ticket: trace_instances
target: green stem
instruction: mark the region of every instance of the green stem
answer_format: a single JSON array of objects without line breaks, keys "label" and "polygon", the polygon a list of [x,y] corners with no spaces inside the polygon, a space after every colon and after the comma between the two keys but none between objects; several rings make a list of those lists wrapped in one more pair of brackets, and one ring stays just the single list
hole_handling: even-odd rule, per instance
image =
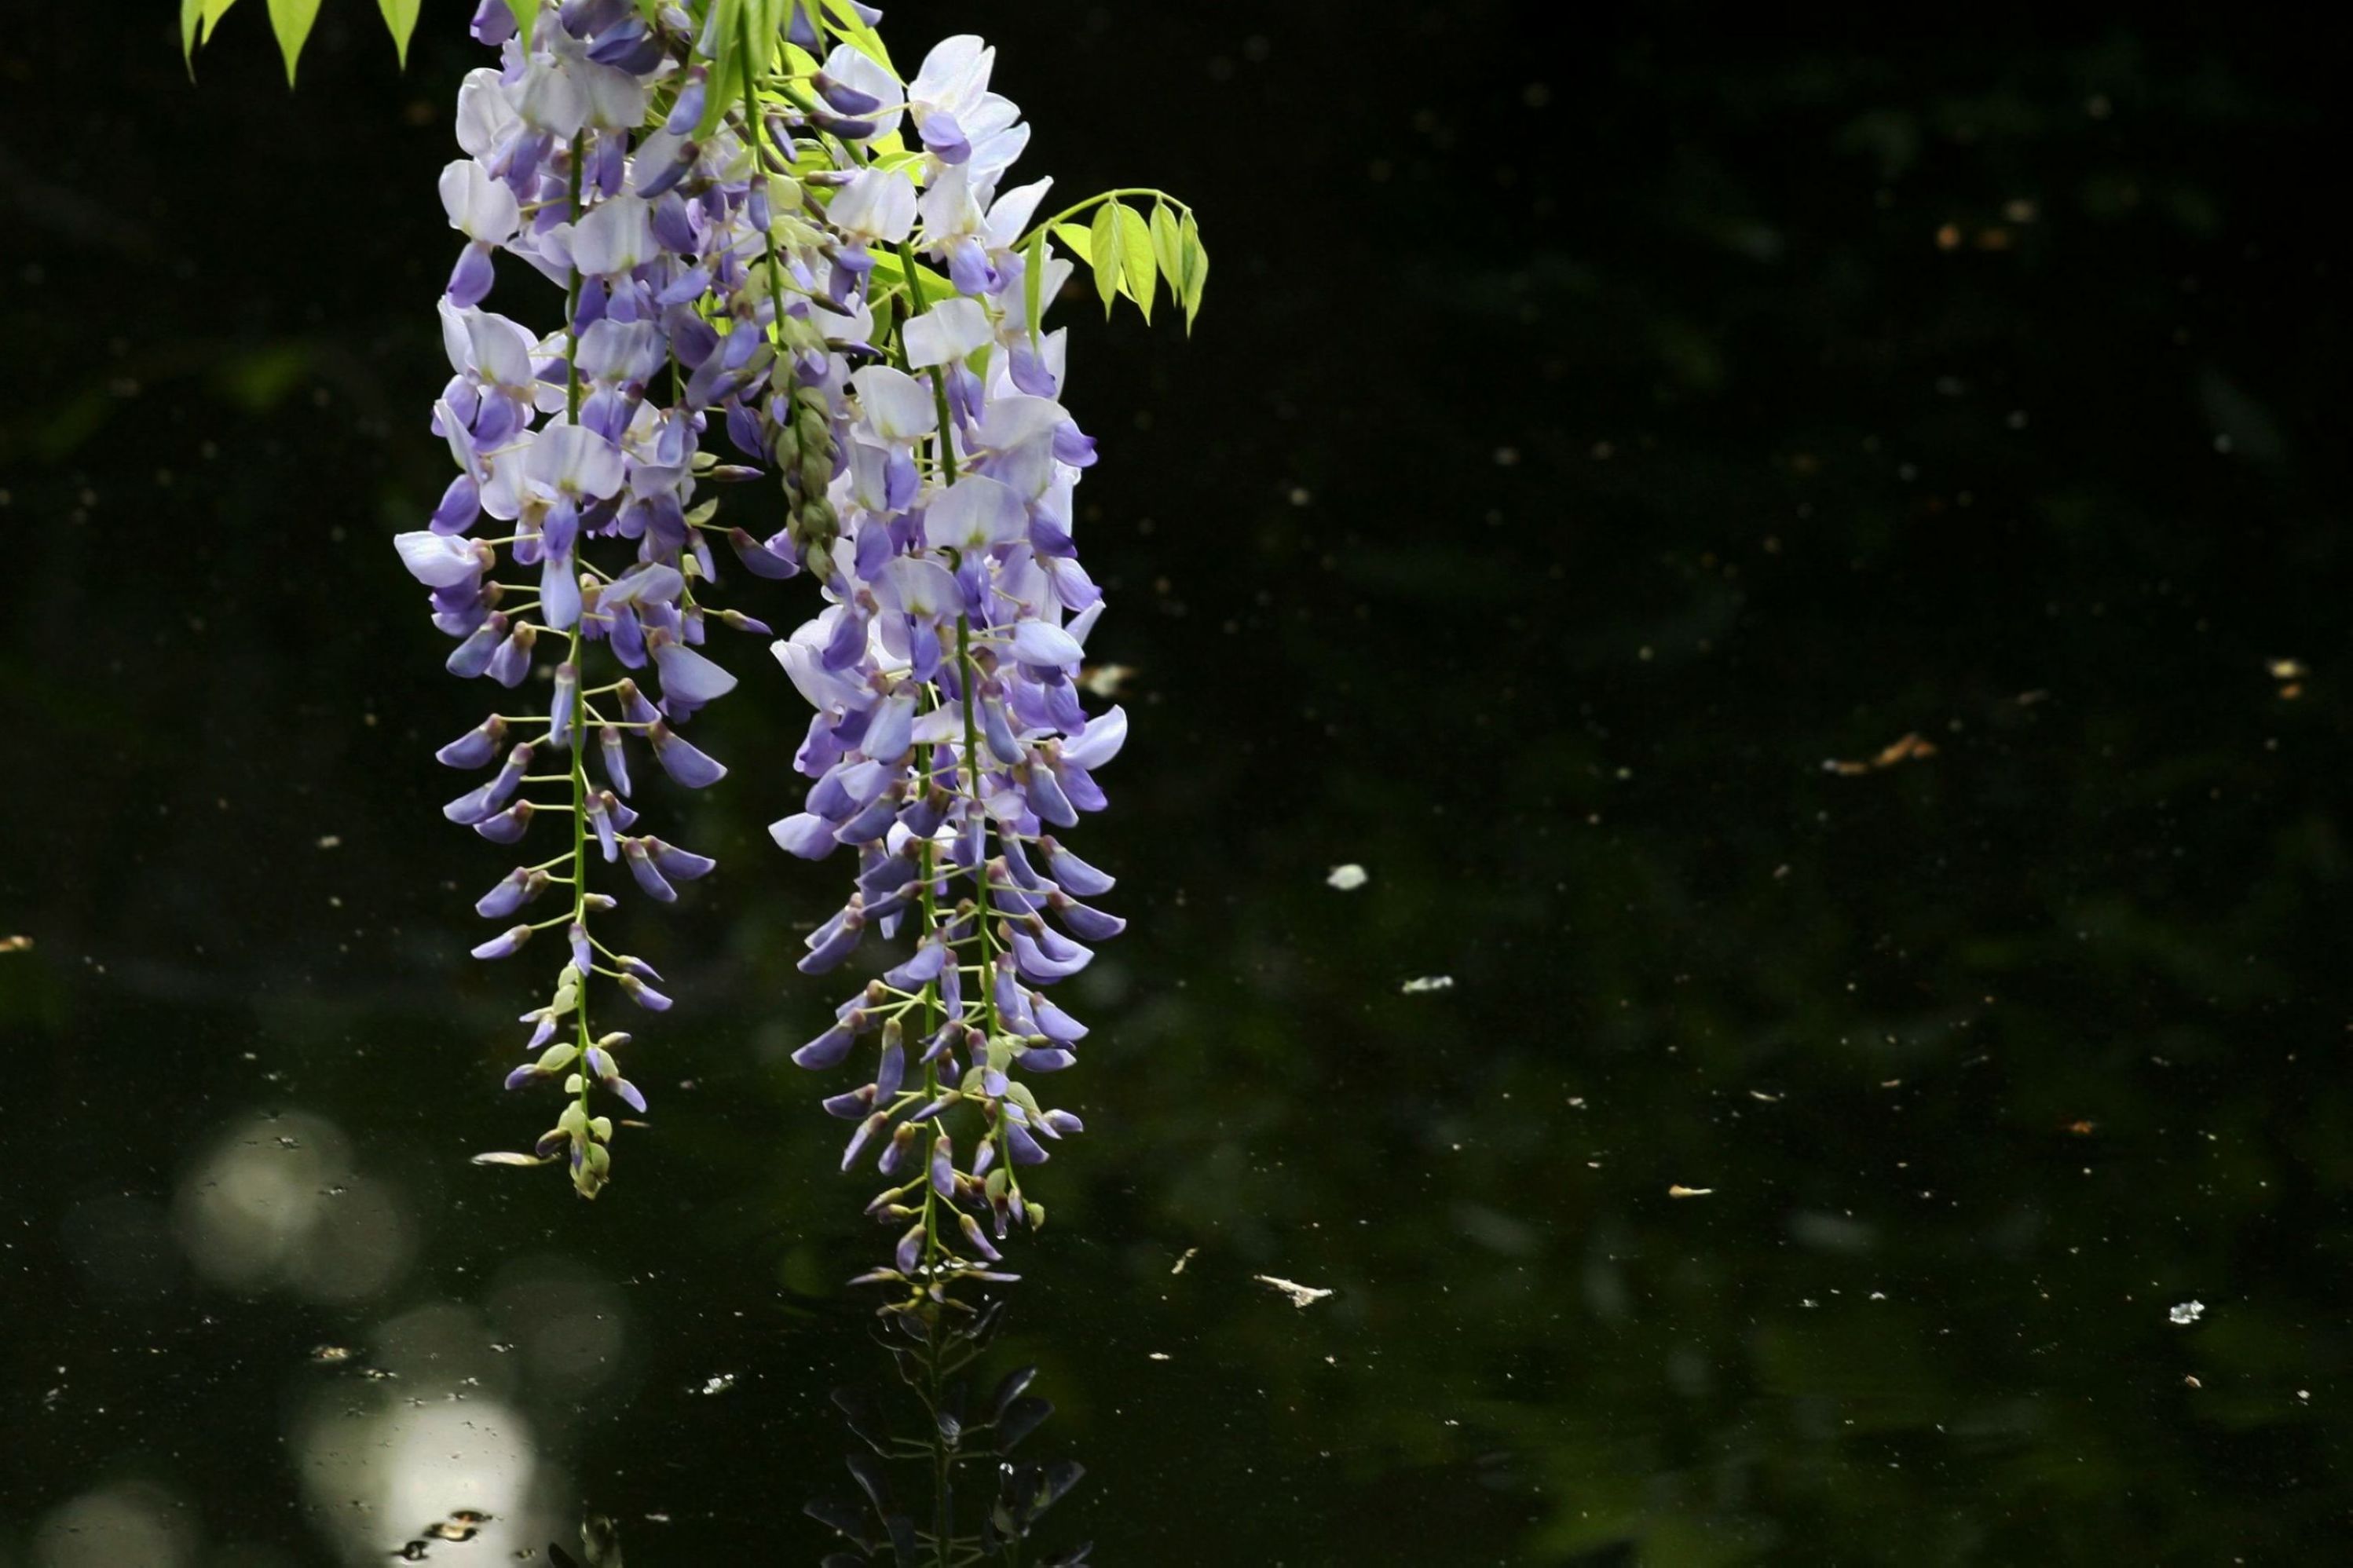
[{"label": "green stem", "polygon": [[[572,851],[574,900],[571,921],[586,929],[588,884],[586,857],[588,786],[585,766],[585,697],[575,697],[575,710],[570,726],[569,774],[572,789]],[[582,279],[575,267],[570,273],[567,287],[566,330],[566,393],[568,419],[577,424],[582,391],[577,367],[578,335],[576,324]],[[576,1101],[584,1116],[588,1115],[590,1070],[585,1055],[592,1044],[586,980],[584,974],[575,1013],[576,1042],[581,1052],[577,1073],[581,1085]],[[573,139],[568,210],[575,226],[581,217],[585,134]],[[565,660],[578,671],[583,649],[582,627],[576,620],[570,633]]]},{"label": "green stem", "polygon": [[[934,392],[938,427],[940,467],[944,484],[953,484],[956,478],[950,405],[944,378],[936,365],[928,372]],[[903,239],[898,243],[897,252],[905,273],[913,315],[923,314],[928,307],[911,242]]]},{"label": "green stem", "polygon": [[1140,197],[1149,196],[1165,203],[1181,213],[1191,214],[1189,205],[1166,193],[1154,188],[1128,188],[1123,187],[1098,193],[1050,217],[1036,223],[1010,248],[1016,251],[1025,250],[1031,239],[1040,231],[1067,221],[1087,209],[1124,196]]},{"label": "green stem", "polygon": [[[765,130],[764,121],[759,111],[754,63],[754,37],[749,6],[739,13],[741,45],[744,52],[744,105],[746,138],[757,165]],[[775,318],[772,327],[780,348],[783,341],[782,323],[785,308],[782,273],[774,235],[772,210],[770,223],[763,237]]]}]

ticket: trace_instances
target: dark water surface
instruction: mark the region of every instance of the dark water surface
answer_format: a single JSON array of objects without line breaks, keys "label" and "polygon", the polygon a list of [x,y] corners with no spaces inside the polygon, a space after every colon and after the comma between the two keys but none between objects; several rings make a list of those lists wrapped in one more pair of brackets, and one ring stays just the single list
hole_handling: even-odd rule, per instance
[{"label": "dark water surface", "polygon": [[[1034,1361],[1057,1413],[1030,1443],[1089,1469],[1039,1538],[1113,1564],[2308,1563],[2342,1560],[2353,1508],[2353,1039],[2345,252],[2335,52],[2247,7],[2221,16],[1982,13],[1923,37],[1874,14],[1765,39],[1693,5],[1554,37],[1550,5],[894,5],[902,57],[961,26],[988,32],[1059,190],[1160,184],[1198,201],[1218,268],[1194,338],[1075,302],[1073,408],[1103,441],[1083,520],[1136,726],[1085,853],[1118,872],[1130,930],[1074,987],[1097,1032],[1063,1089],[1090,1128],[1039,1174],[1055,1222],[1027,1245],[994,1367]],[[609,1514],[634,1564],[813,1563],[828,1546],[803,1501],[851,1493],[830,1390],[886,1376],[851,1276],[884,1254],[808,1079],[783,1062],[836,1000],[789,963],[847,873],[772,850],[805,710],[754,643],[735,650],[746,689],[704,720],[729,785],[662,804],[723,872],[627,931],[679,984],[680,1007],[638,1035],[657,1110],[600,1202],[466,1157],[531,1137],[543,1107],[499,1094],[520,977],[468,963],[471,899],[506,863],[440,818],[432,748],[477,716],[385,541],[429,508],[448,461],[424,420],[444,371],[432,307],[454,247],[434,196],[456,78],[480,58],[442,4],[399,78],[366,5],[334,3],[290,100],[251,3],[187,86],[168,18],[111,28],[40,6],[0,36],[6,662],[0,668],[10,852],[0,858],[0,1564],[227,1568],[379,1561],[457,1508],[499,1516],[429,1561],[487,1565]],[[739,601],[782,625],[807,612],[800,582]],[[1332,1291],[1295,1309],[1259,1274]]]}]

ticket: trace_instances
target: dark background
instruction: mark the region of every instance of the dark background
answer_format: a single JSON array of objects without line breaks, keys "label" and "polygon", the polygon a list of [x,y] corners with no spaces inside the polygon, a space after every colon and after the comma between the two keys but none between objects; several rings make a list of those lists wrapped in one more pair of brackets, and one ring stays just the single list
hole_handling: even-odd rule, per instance
[{"label": "dark background", "polygon": [[[1037,133],[1016,177],[1166,187],[1197,202],[1216,267],[1195,335],[1071,300],[1073,410],[1102,440],[1080,535],[1113,602],[1093,651],[1129,666],[1135,734],[1083,839],[1134,925],[1074,988],[1097,1033],[1062,1090],[1091,1129],[1041,1175],[1055,1224],[1021,1248],[1007,1344],[1062,1408],[1035,1442],[1091,1469],[1048,1533],[1113,1563],[2316,1562],[2344,1540],[2353,1382],[2353,1089],[2348,1083],[2347,371],[2338,50],[2257,7],[1831,14],[1764,34],[1748,8],[1667,5],[1619,15],[1497,4],[1087,5],[897,4],[883,26],[908,68],[944,32],[982,30]],[[461,1494],[375,1518],[401,1426],[500,1404],[529,1423],[541,1468],[512,1536],[434,1552],[484,1563],[582,1508],[616,1515],[633,1563],[807,1562],[826,1549],[801,1500],[847,1488],[828,1389],[883,1373],[845,1278],[881,1255],[808,1079],[783,1063],[836,998],[789,963],[848,875],[770,848],[805,711],[755,638],[726,650],[745,688],[697,726],[734,776],[657,807],[722,873],[625,929],[681,998],[638,1035],[656,1110],[600,1202],[465,1157],[529,1140],[546,1107],[497,1092],[528,977],[468,962],[472,899],[508,862],[441,820],[432,748],[478,714],[386,542],[438,495],[437,293],[456,247],[434,197],[458,77],[486,57],[431,3],[402,76],[369,6],[330,3],[290,98],[252,0],[185,80],[172,24],[33,6],[0,35],[0,338],[5,800],[0,955],[0,1563],[236,1568],[379,1559]],[[733,602],[788,626],[810,602],[803,583],[743,586]],[[1935,754],[1841,774],[1915,731]],[[513,284],[493,303],[549,321],[554,301]],[[1294,1310],[1257,1273],[1335,1292]]]}]

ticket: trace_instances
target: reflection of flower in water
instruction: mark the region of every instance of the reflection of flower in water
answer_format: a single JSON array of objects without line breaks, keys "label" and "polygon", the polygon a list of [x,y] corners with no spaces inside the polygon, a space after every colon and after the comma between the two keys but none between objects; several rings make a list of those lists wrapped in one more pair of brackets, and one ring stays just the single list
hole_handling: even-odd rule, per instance
[{"label": "reflection of flower in water", "polygon": [[357,1173],[348,1142],[335,1124],[311,1113],[236,1120],[222,1130],[181,1181],[174,1201],[175,1231],[194,1268],[212,1284],[249,1294],[282,1285],[312,1300],[348,1301],[371,1297],[395,1282],[406,1269],[414,1249],[414,1233],[400,1188],[388,1182]]}]

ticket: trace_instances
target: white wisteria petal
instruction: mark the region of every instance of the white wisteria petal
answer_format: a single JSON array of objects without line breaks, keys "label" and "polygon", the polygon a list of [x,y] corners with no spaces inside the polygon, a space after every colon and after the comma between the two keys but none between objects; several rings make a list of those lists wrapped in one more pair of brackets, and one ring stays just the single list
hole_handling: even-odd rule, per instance
[{"label": "white wisteria petal", "polygon": [[829,222],[845,235],[872,243],[893,245],[910,237],[916,217],[918,198],[913,183],[900,169],[863,168],[836,193],[826,213]]},{"label": "white wisteria petal", "polygon": [[925,508],[925,542],[934,548],[952,548],[967,554],[984,552],[993,545],[1019,538],[1027,524],[1027,511],[1019,497],[1002,483],[982,475],[966,475],[933,499]]},{"label": "white wisteria petal", "polygon": [[929,388],[908,374],[889,366],[869,365],[850,374],[849,380],[867,419],[876,435],[890,442],[911,440],[933,433],[937,427],[936,398]]},{"label": "white wisteria petal", "polygon": [[520,223],[520,208],[512,191],[503,183],[493,178],[482,164],[471,159],[459,159],[446,165],[439,179],[438,192],[450,225],[476,241],[489,245],[500,245],[514,234]]},{"label": "white wisteria petal", "polygon": [[937,301],[929,310],[905,322],[902,338],[911,367],[928,368],[958,360],[992,341],[993,335],[987,312],[977,300],[958,297]]}]

